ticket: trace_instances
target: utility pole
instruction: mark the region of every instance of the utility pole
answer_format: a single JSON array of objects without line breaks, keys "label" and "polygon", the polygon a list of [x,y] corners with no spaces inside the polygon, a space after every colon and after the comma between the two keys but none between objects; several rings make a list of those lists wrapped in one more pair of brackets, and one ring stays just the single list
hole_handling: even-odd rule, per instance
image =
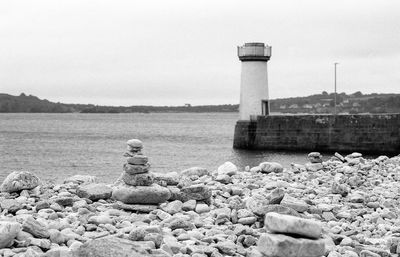
[{"label": "utility pole", "polygon": [[334,65],[334,115],[337,115],[337,64],[339,63],[335,62]]}]

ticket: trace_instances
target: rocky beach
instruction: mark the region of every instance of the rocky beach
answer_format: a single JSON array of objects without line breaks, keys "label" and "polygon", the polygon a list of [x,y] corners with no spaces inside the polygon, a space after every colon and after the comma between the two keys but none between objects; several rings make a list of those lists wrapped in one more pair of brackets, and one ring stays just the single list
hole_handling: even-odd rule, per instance
[{"label": "rocky beach", "polygon": [[321,154],[314,152],[308,155],[309,162],[302,164],[293,164],[287,169],[277,162],[264,162],[255,167],[247,167],[243,170],[238,169],[232,162],[227,162],[212,170],[196,167],[184,170],[160,174],[152,172],[148,157],[144,155],[143,143],[138,139],[127,141],[126,161],[123,165],[121,176],[115,181],[99,184],[95,176],[77,175],[67,178],[60,184],[53,184],[42,180],[30,171],[11,171],[0,187],[0,256],[41,256],[67,257],[112,256],[174,256],[217,257],[222,256],[317,257],[325,256],[332,257],[378,257],[397,256],[400,251],[400,213],[398,196],[400,187],[400,156],[393,157],[381,156],[375,159],[365,159],[359,152],[344,156],[337,153],[328,160],[323,162]]}]

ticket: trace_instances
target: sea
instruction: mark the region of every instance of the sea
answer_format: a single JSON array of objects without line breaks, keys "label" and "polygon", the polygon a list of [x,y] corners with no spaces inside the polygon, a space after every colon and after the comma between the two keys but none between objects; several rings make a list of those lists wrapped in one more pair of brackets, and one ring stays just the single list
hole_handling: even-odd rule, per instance
[{"label": "sea", "polygon": [[238,118],[238,113],[151,113],[93,114],[69,113],[64,114],[20,113],[1,113],[0,118],[0,182],[12,171],[29,171],[34,173],[44,180],[56,183],[62,182],[66,178],[75,174],[92,175],[97,177],[102,182],[112,183],[121,173],[125,159],[123,155],[126,149],[126,140],[134,138],[142,140],[144,144],[143,153],[148,157],[151,164],[151,171],[163,173],[170,172],[178,172],[191,167],[203,167],[214,171],[223,163],[229,161],[237,165],[239,169],[243,169],[247,166],[253,167],[264,161],[272,161],[281,163],[285,167],[289,167],[291,163],[304,164],[307,160],[307,152],[261,151],[254,151],[233,149],[234,126]]}]

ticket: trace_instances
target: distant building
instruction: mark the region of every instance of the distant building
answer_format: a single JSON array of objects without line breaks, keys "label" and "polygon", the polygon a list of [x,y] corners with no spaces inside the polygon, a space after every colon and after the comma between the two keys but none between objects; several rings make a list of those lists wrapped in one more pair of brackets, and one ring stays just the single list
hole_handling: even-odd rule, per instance
[{"label": "distant building", "polygon": [[191,107],[191,104],[187,103],[183,105],[186,107]]}]

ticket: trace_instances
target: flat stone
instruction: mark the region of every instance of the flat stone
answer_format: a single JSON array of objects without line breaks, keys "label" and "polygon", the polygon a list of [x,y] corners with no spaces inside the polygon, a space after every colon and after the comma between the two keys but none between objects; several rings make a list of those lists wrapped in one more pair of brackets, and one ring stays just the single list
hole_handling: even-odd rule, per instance
[{"label": "flat stone", "polygon": [[157,209],[158,207],[158,205],[154,205],[138,204],[126,204],[118,201],[113,204],[113,208],[125,210],[135,212],[139,212],[148,213]]},{"label": "flat stone", "polygon": [[50,234],[49,233],[46,225],[36,220],[31,216],[28,216],[22,225],[22,230],[29,233],[38,238],[49,238]]},{"label": "flat stone", "polygon": [[247,198],[246,204],[247,208],[248,208],[254,213],[261,216],[265,214],[266,213],[264,209],[269,205],[272,204],[279,204],[282,200],[285,194],[284,190],[280,188],[275,189],[269,193],[259,193],[254,195],[248,199]]},{"label": "flat stone", "polygon": [[187,176],[188,177],[193,176],[193,175],[201,177],[205,175],[209,175],[209,171],[207,169],[199,167],[191,167],[193,168],[186,169],[180,172],[180,176],[183,177]]},{"label": "flat stone", "polygon": [[75,200],[73,197],[67,197],[69,196],[62,197],[59,196],[53,199],[52,200],[56,203],[62,206],[72,206]]},{"label": "flat stone", "polygon": [[261,209],[261,213],[257,215],[264,215],[268,213],[273,212],[281,214],[289,215],[293,216],[300,217],[300,214],[296,211],[293,209],[289,207],[283,206],[279,204],[270,204],[272,205],[268,205]]},{"label": "flat stone", "polygon": [[93,201],[96,201],[102,199],[109,199],[111,196],[112,192],[112,188],[108,186],[105,184],[88,184],[86,185],[80,186],[77,190],[77,195],[82,198],[87,198]]},{"label": "flat stone", "polygon": [[144,155],[137,154],[135,155],[127,158],[127,162],[132,165],[144,165],[148,163],[148,157]]},{"label": "flat stone", "polygon": [[14,240],[17,236],[21,229],[21,228],[20,224],[16,222],[0,221],[0,249],[9,247],[13,244]]},{"label": "flat stone", "polygon": [[179,182],[179,176],[177,172],[171,172],[167,173],[153,173],[154,179],[154,183],[163,182],[164,182],[169,186],[173,186],[178,184]]},{"label": "flat stone", "polygon": [[259,164],[260,170],[263,173],[279,173],[283,172],[283,166],[280,164],[276,162],[264,162]]},{"label": "flat stone", "polygon": [[181,192],[186,199],[185,201],[192,199],[193,200],[205,200],[210,198],[212,194],[211,191],[208,186],[204,185],[190,185],[192,186],[185,187],[181,189]]},{"label": "flat stone", "polygon": [[312,238],[320,238],[322,232],[322,228],[320,223],[316,221],[308,219],[305,219],[288,215],[284,215],[276,213],[267,213],[265,216],[265,226],[269,231],[277,233],[281,233],[294,234],[301,236]]},{"label": "flat stone", "polygon": [[137,174],[145,173],[149,172],[150,166],[149,164],[143,165],[134,165],[127,163],[126,162],[123,166],[123,170],[127,173],[132,175]]},{"label": "flat stone", "polygon": [[128,185],[135,186],[149,186],[154,183],[153,182],[154,178],[152,173],[131,174],[130,174],[126,172],[123,172],[123,174],[121,178],[124,183]]},{"label": "flat stone", "polygon": [[97,179],[95,176],[83,175],[74,175],[64,180],[64,183],[74,183],[78,184],[89,183],[96,183]]},{"label": "flat stone", "polygon": [[315,172],[316,172],[323,169],[323,167],[322,163],[307,163],[306,162],[305,167],[308,171]]},{"label": "flat stone", "polygon": [[136,186],[120,185],[114,188],[112,195],[112,198],[128,204],[155,204],[162,203],[166,201],[171,197],[171,193],[169,189],[155,184],[151,186]]},{"label": "flat stone", "polygon": [[104,215],[100,215],[96,216],[92,216],[88,219],[88,223],[97,224],[95,225],[104,224],[112,224],[113,222],[113,221],[110,216]]},{"label": "flat stone", "polygon": [[144,256],[148,256],[146,250],[141,243],[133,241],[112,236],[107,236],[102,238],[89,241],[80,246],[74,253],[74,256],[79,257],[94,257],[92,256],[101,257],[111,257],[109,256],[118,257],[132,257],[137,256],[139,257]]},{"label": "flat stone", "polygon": [[34,188],[38,186],[40,182],[39,178],[37,176],[30,172],[26,171],[14,171],[8,175],[0,186],[0,191],[3,192],[10,192],[8,193],[17,192],[25,189],[29,190]]},{"label": "flat stone", "polygon": [[325,243],[323,239],[314,240],[316,239],[295,238],[290,236],[279,234],[273,234],[265,233],[260,236],[257,246],[258,250],[265,256],[270,257],[320,257],[324,255],[325,251]]},{"label": "flat stone", "polygon": [[295,198],[287,194],[285,194],[280,204],[283,206],[286,206],[291,208],[301,213],[306,212],[309,206],[304,200],[303,200]]}]

